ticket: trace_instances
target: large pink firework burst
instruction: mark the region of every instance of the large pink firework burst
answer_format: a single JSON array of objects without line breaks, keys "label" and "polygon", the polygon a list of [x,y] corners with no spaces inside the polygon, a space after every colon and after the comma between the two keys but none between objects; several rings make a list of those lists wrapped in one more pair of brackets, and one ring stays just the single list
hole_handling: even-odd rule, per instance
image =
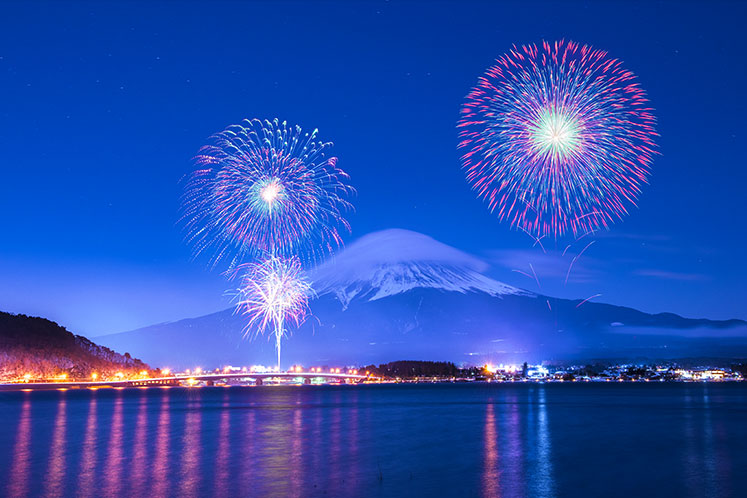
[{"label": "large pink firework burst", "polygon": [[655,118],[643,91],[632,73],[602,51],[572,42],[559,41],[515,47],[487,70],[466,98],[458,125],[462,163],[469,183],[499,219],[536,237],[548,236],[579,235],[607,227],[624,216],[636,203],[642,187],[647,182],[656,148]]}]

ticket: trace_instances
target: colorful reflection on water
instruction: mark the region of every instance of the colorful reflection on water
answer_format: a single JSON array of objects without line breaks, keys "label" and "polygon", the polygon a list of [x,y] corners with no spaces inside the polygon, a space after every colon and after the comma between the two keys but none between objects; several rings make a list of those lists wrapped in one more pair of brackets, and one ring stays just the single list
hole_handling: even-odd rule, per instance
[{"label": "colorful reflection on water", "polygon": [[387,496],[441,496],[530,497],[624,495],[719,496],[747,495],[747,475],[737,470],[745,467],[747,386],[734,384],[602,385],[471,384],[463,385],[304,386],[293,387],[112,389],[1,393],[0,495],[15,496]]}]

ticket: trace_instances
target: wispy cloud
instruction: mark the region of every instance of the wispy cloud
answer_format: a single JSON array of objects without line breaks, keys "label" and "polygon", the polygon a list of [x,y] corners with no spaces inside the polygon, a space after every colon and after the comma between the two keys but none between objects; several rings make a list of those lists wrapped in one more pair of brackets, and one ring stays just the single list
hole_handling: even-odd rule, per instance
[{"label": "wispy cloud", "polygon": [[584,246],[580,246],[563,254],[563,251],[550,250],[543,252],[537,248],[523,249],[497,250],[490,251],[487,255],[491,263],[508,270],[524,274],[531,279],[537,278],[541,283],[543,279],[563,280],[568,276],[568,282],[581,283],[593,282],[602,276],[602,263],[589,255],[590,250],[574,260]]},{"label": "wispy cloud", "polygon": [[667,280],[682,281],[703,281],[710,280],[708,276],[703,274],[695,273],[678,272],[672,271],[653,269],[640,269],[633,272],[636,275]]}]

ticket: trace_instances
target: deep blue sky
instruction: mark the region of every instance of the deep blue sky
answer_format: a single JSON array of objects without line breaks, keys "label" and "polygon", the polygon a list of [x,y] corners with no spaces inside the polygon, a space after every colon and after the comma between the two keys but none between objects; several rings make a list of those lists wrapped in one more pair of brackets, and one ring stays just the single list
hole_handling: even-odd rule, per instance
[{"label": "deep blue sky", "polygon": [[[0,225],[0,309],[47,316],[82,334],[99,335],[226,308],[224,278],[191,258],[176,222],[182,177],[191,170],[191,158],[209,135],[246,117],[278,117],[313,129],[336,144],[335,150],[358,191],[349,241],[375,230],[397,227],[419,231],[491,261],[496,278],[535,290],[533,282],[511,270],[533,260],[547,293],[575,297],[601,293],[599,300],[651,311],[672,311],[691,316],[747,318],[746,224],[747,66],[746,3],[624,2],[476,2],[338,2],[325,3],[155,2],[125,3],[3,2],[0,8]],[[578,263],[578,278],[563,287],[561,263],[549,262],[526,236],[498,223],[467,186],[457,160],[455,124],[462,99],[486,67],[513,44],[568,38],[606,50],[637,74],[659,116],[660,148],[650,183],[632,214],[595,243]]]}]

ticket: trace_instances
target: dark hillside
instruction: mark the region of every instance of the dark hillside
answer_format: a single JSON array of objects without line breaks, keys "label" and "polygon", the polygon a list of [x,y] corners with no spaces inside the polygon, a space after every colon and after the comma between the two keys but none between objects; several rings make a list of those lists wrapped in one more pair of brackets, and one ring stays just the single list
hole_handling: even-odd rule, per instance
[{"label": "dark hillside", "polygon": [[11,380],[21,378],[28,373],[34,379],[49,379],[66,373],[70,379],[88,379],[94,371],[104,378],[112,376],[117,372],[130,373],[149,369],[148,365],[137,359],[131,358],[127,352],[123,355],[96,344],[84,337],[75,335],[56,323],[43,318],[0,312],[0,378]]}]

